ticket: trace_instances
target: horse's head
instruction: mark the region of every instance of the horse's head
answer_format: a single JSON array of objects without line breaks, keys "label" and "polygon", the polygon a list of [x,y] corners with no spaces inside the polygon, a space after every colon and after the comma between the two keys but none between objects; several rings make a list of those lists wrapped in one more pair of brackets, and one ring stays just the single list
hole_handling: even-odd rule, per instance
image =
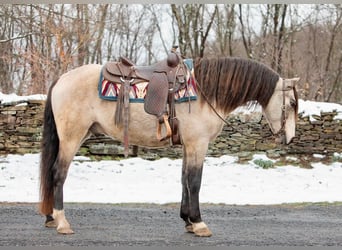
[{"label": "horse's head", "polygon": [[265,117],[269,124],[273,134],[278,135],[285,131],[285,138],[281,140],[287,139],[283,142],[289,144],[295,135],[296,123],[298,111],[298,98],[295,86],[299,78],[285,79],[280,78],[276,85],[274,92],[269,101],[266,107],[263,109]]}]

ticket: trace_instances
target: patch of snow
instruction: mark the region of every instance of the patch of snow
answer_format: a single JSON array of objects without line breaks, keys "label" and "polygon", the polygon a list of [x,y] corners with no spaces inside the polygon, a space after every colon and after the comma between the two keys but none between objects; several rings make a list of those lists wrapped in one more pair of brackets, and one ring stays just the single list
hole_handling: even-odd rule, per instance
[{"label": "patch of snow", "polygon": [[[342,201],[342,197],[340,193],[342,189],[342,163],[336,162],[328,165],[321,163],[312,163],[313,169],[305,169],[290,165],[268,169],[259,168],[252,163],[242,164],[237,163],[237,157],[223,156],[218,158],[209,157],[205,159],[200,197],[200,202],[232,204],[275,204],[299,202],[327,202]],[[116,161],[91,161],[86,157],[76,157],[72,163],[69,172],[64,188],[64,194],[65,202],[123,203],[153,203],[162,204],[172,202],[181,202],[181,181],[182,163],[181,159],[172,160],[167,158],[151,161],[145,160],[137,157]],[[0,202],[39,202],[39,154],[27,154],[25,155],[11,155],[0,157]],[[255,155],[254,159],[270,160],[263,154]]]}]

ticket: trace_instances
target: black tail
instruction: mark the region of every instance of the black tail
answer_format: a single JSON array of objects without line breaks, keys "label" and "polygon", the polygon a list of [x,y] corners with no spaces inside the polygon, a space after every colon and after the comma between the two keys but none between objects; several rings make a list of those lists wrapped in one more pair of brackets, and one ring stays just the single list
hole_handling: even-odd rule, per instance
[{"label": "black tail", "polygon": [[45,106],[44,115],[44,119],[43,132],[41,144],[41,150],[40,173],[40,212],[43,214],[48,215],[52,214],[54,202],[54,192],[53,173],[52,169],[57,158],[59,149],[59,140],[57,132],[56,125],[52,109],[51,96],[52,90],[57,82],[56,80],[50,87],[47,98]]}]

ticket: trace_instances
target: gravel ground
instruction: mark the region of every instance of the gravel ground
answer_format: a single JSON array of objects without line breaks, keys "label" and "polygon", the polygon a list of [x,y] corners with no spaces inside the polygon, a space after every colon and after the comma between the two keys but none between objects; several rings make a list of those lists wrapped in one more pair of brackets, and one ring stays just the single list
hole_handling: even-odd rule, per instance
[{"label": "gravel ground", "polygon": [[192,246],[196,245],[203,246],[342,246],[342,204],[299,204],[271,206],[239,206],[202,204],[202,217],[212,231],[214,236],[207,238],[200,238],[184,231],[184,223],[179,217],[179,204],[158,205],[148,204],[65,204],[67,218],[76,234],[66,236],[57,234],[54,229],[48,229],[43,226],[45,218],[37,213],[37,204],[16,204],[0,203],[0,246]]}]

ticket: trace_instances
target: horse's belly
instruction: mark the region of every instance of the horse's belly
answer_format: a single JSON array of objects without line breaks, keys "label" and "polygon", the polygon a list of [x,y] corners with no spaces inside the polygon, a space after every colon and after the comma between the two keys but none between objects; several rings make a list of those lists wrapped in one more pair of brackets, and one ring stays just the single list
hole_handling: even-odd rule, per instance
[{"label": "horse's belly", "polygon": [[[162,141],[162,142],[157,139],[157,133],[158,121],[156,117],[148,114],[144,111],[143,104],[130,104],[130,110],[128,126],[128,141],[130,145],[134,145],[152,148],[166,147],[170,144],[169,140]],[[113,114],[108,116],[103,120],[104,116],[101,116],[99,124],[101,128],[98,132],[104,133],[120,141],[124,142],[124,124],[116,125],[114,123],[115,118],[114,113],[115,113],[115,109],[112,111],[106,113]],[[166,135],[166,132],[163,124],[162,127],[162,135]],[[110,105],[107,102],[106,105]]]},{"label": "horse's belly", "polygon": [[[155,148],[161,147],[165,147],[169,145],[169,140],[162,141],[162,142],[157,139],[157,127],[158,123],[157,119],[153,116],[143,119],[133,119],[130,121],[129,132],[129,143],[133,145]],[[163,124],[162,126],[162,135],[166,135],[166,132]],[[143,117],[145,116],[144,114]]]}]

